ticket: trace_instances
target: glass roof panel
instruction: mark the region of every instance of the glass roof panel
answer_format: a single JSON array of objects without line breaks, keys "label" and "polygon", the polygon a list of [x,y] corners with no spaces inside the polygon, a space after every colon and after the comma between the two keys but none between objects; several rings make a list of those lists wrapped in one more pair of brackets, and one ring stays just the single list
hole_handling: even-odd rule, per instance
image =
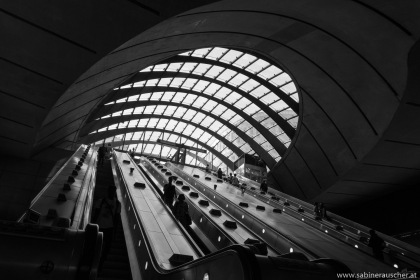
[{"label": "glass roof panel", "polygon": [[179,107],[174,113],[173,116],[176,117],[180,118],[184,115],[187,110],[187,109],[183,107]]},{"label": "glass roof panel", "polygon": [[174,102],[180,103],[185,97],[188,94],[183,92],[178,92],[177,94],[176,92],[176,96],[175,94],[172,100]]},{"label": "glass roof panel", "polygon": [[210,112],[214,109],[215,109],[218,103],[212,100],[208,100],[204,105],[202,109],[207,111]]},{"label": "glass roof panel", "polygon": [[211,50],[213,48],[201,48],[203,49],[198,49],[193,52],[192,55],[193,56],[199,57],[203,57],[207,55]]},{"label": "glass roof panel", "polygon": [[[227,110],[221,115],[220,116],[221,118],[225,120],[229,120],[235,115],[237,114],[233,111],[229,109]],[[215,110],[216,112],[217,107]]]},{"label": "glass roof panel", "polygon": [[139,100],[150,100],[151,94],[149,93],[143,93],[145,94],[141,94]]},{"label": "glass roof panel", "polygon": [[160,100],[162,96],[164,93],[162,92],[156,92],[152,93],[152,94],[150,98],[150,100]]},{"label": "glass roof panel", "polygon": [[205,127],[207,128],[215,121],[212,117],[208,116],[204,118],[200,124]]},{"label": "glass roof panel", "polygon": [[175,92],[164,92],[166,93],[162,96],[161,100],[164,101],[171,101],[173,97],[175,94]]},{"label": "glass roof panel", "polygon": [[250,72],[254,74],[261,72],[263,70],[269,66],[271,65],[267,62],[261,59],[259,59],[257,60],[248,66],[245,70]]},{"label": "glass roof panel", "polygon": [[279,99],[279,97],[275,94],[273,92],[269,92],[268,94],[264,96],[260,99],[264,104],[268,105],[278,101]]},{"label": "glass roof panel", "polygon": [[289,94],[291,94],[295,92],[296,92],[296,88],[294,84],[294,83],[291,82],[281,87],[280,89]]},{"label": "glass roof panel", "polygon": [[283,72],[283,73],[277,76],[276,76],[269,81],[269,82],[278,87],[283,85],[288,82],[292,80],[291,79],[289,75],[287,73]]},{"label": "glass roof panel", "polygon": [[262,71],[257,75],[267,80],[268,79],[270,79],[278,75],[283,72],[280,69],[273,65],[270,66]]},{"label": "glass roof panel", "polygon": [[139,97],[139,95],[133,95],[127,98],[129,99],[127,100],[128,102],[137,101]]},{"label": "glass roof panel", "polygon": [[209,68],[211,68],[212,65],[204,63],[200,63],[193,71],[192,73],[194,74],[201,75],[202,75],[207,72]]},{"label": "glass roof panel", "polygon": [[244,109],[245,110],[243,111],[249,115],[253,115],[255,113],[260,110],[260,109],[261,108],[256,105],[251,103],[251,104]]},{"label": "glass roof panel", "polygon": [[204,97],[198,97],[192,105],[193,106],[197,108],[201,108],[205,103],[205,101],[206,103],[208,99]]},{"label": "glass roof panel", "polygon": [[184,63],[184,64],[180,70],[180,72],[189,73],[197,66],[197,63]]},{"label": "glass roof panel", "polygon": [[220,61],[230,64],[235,61],[240,57],[244,54],[243,53],[239,51],[233,50],[228,50],[220,59]]},{"label": "glass roof panel", "polygon": [[[230,69],[225,69],[217,78],[217,80],[224,82],[226,82],[232,79],[237,73],[237,72]],[[221,68],[220,66],[219,68]]]},{"label": "glass roof panel", "polygon": [[[278,150],[272,148],[279,144],[268,142],[262,134],[240,115],[216,101],[206,98],[210,95],[229,104],[242,111],[268,129],[265,133],[271,133],[286,146],[290,145],[290,139],[273,119],[266,114],[267,108],[258,107],[244,92],[259,100],[284,119],[293,127],[297,127],[298,117],[280,97],[283,93],[272,92],[273,87],[267,87],[268,83],[279,88],[298,103],[299,99],[296,88],[289,75],[276,66],[265,60],[238,50],[216,47],[188,51],[179,55],[197,57],[201,59],[202,63],[180,62],[167,64],[163,63],[145,68],[142,72],[152,72],[150,71],[173,73],[173,78],[168,75],[164,78],[145,80],[122,86],[114,90],[135,87],[154,86],[171,87],[171,91],[152,91],[140,94],[134,94],[106,104],[112,105],[116,103],[130,102],[141,100],[167,101],[184,104],[180,106],[152,105],[126,109],[101,117],[102,118],[124,115],[125,116],[145,114],[155,114],[156,118],[131,120],[111,125],[105,129],[110,129],[130,127],[148,127],[174,131],[212,145],[228,157],[235,160],[239,156],[235,154],[216,138],[193,125],[173,119],[178,118],[198,124],[223,137],[238,147],[244,152],[251,153],[255,152],[244,140],[216,119],[219,115],[221,119],[228,121],[252,138],[267,151],[274,159],[281,159]],[[176,77],[177,72],[188,73],[215,79],[225,82],[238,89],[234,91],[213,82],[192,78],[182,78]],[[146,144],[136,149],[148,149],[155,154],[162,146]],[[163,138],[179,141],[180,137],[166,132]],[[134,140],[139,140],[142,135],[140,131],[132,134]],[[206,114],[187,108],[189,106],[205,110]],[[183,88],[194,93],[176,92],[176,88]],[[213,65],[214,61],[219,61],[227,66]],[[145,133],[146,139],[150,138],[151,133]],[[158,116],[166,116],[172,119],[162,119]],[[157,133],[153,138],[157,138],[162,133]],[[266,84],[259,84],[262,78]],[[168,152],[174,149],[166,147]],[[257,74],[261,79],[252,76]],[[181,141],[186,142],[186,138]]]},{"label": "glass roof panel", "polygon": [[227,52],[229,51],[228,49],[217,47],[219,48],[214,48],[207,54],[206,58],[211,59],[217,60],[221,57]]},{"label": "glass roof panel", "polygon": [[196,91],[200,92],[204,90],[210,83],[211,82],[205,81],[199,81],[193,88],[194,91]]},{"label": "glass roof panel", "polygon": [[226,69],[222,68],[224,67],[216,66],[215,65],[211,67],[205,74],[205,76],[210,78],[214,78],[224,71]]}]

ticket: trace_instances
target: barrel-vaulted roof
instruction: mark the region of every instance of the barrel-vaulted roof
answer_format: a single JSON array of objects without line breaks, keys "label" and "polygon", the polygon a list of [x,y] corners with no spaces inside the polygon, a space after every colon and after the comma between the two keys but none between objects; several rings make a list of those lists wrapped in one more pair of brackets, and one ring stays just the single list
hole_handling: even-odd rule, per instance
[{"label": "barrel-vaulted roof", "polygon": [[[161,145],[154,141],[161,139],[190,145],[193,143],[186,136],[196,139],[198,144],[213,147],[218,153],[212,153],[216,160],[216,167],[224,164],[231,167],[233,162],[244,153],[255,154],[265,161],[268,167],[272,168],[285,153],[296,131],[299,109],[299,98],[296,86],[289,74],[265,58],[239,50],[219,47],[208,47],[184,52],[141,70],[114,90],[91,115],[81,134],[86,142],[100,141],[107,138],[110,142],[131,141],[138,141],[129,145],[140,153],[161,154]],[[178,136],[169,132],[181,133]],[[165,153],[173,151],[165,149]]]}]

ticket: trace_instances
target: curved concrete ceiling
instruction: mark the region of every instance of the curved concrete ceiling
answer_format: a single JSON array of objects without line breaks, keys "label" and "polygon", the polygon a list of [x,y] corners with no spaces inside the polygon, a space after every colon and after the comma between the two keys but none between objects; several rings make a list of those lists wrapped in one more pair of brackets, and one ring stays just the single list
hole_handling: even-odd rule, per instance
[{"label": "curved concrete ceiling", "polygon": [[50,146],[67,147],[78,140],[80,130],[96,107],[117,87],[149,65],[156,64],[177,54],[193,49],[215,46],[244,49],[268,57],[290,73],[298,84],[301,96],[300,123],[292,144],[282,159],[272,170],[270,179],[283,191],[306,200],[323,201],[333,206],[358,202],[411,186],[420,179],[420,116],[419,83],[415,78],[419,71],[416,67],[420,60],[418,41],[420,33],[420,5],[418,1],[399,2],[388,0],[354,1],[325,0],[321,1],[302,0],[286,1],[273,0],[262,3],[255,1],[222,1],[187,12],[164,22],[142,33],[107,55],[87,71],[59,97],[39,128],[35,149],[40,150]]}]

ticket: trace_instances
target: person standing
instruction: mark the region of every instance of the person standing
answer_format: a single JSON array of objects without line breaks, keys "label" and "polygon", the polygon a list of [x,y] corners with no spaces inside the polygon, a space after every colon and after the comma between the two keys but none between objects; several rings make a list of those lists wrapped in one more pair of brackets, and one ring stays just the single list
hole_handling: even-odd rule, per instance
[{"label": "person standing", "polygon": [[223,172],[222,171],[220,167],[217,172],[219,180],[220,179],[222,179]]},{"label": "person standing", "polygon": [[116,190],[116,186],[109,186],[107,190],[107,196],[103,198],[96,201],[93,214],[92,223],[96,223],[99,227],[99,231],[103,233],[103,248],[100,259],[99,266],[99,270],[101,270],[106,257],[109,251],[113,241],[117,224],[118,218],[120,214],[121,210],[121,205],[118,200]]},{"label": "person standing", "polygon": [[103,166],[106,152],[106,148],[104,143],[100,148],[99,146],[98,153],[98,165],[99,165]]},{"label": "person standing", "polygon": [[183,193],[178,196],[178,199],[175,203],[173,207],[172,211],[177,220],[185,227],[189,226],[191,223],[191,219],[189,215],[188,209],[188,205],[185,201],[185,197]]},{"label": "person standing", "polygon": [[205,173],[206,171],[206,173],[210,173],[210,169],[209,164],[207,164],[206,169]]},{"label": "person standing", "polygon": [[384,251],[382,251],[385,246],[385,244],[384,240],[377,235],[375,231],[375,230],[372,229],[368,232],[370,233],[370,237],[369,241],[368,246],[372,248],[373,255],[379,260],[382,261],[384,261],[383,252]]},{"label": "person standing", "polygon": [[235,173],[232,180],[232,185],[237,186],[239,186],[239,181]]},{"label": "person standing", "polygon": [[169,177],[168,182],[168,183],[164,185],[163,199],[166,205],[168,205],[171,210],[173,206],[173,202],[176,197],[176,194],[175,187],[172,183],[173,179],[173,177]]},{"label": "person standing", "polygon": [[233,182],[233,176],[231,172],[228,178],[228,181],[231,185]]},{"label": "person standing", "polygon": [[260,191],[264,192],[266,193],[268,189],[268,187],[266,181],[267,180],[263,180],[261,183],[260,187]]},{"label": "person standing", "polygon": [[316,202],[315,201],[314,208],[314,215],[316,220],[322,220],[320,208],[320,203]]}]

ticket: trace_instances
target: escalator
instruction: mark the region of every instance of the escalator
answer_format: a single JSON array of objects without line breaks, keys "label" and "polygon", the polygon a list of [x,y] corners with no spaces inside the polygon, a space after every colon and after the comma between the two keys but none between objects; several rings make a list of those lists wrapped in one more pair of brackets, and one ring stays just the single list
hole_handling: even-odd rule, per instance
[{"label": "escalator", "polygon": [[[122,196],[122,214],[127,215],[127,222],[125,236],[129,235],[135,256],[139,272],[142,279],[247,279],[318,279],[336,279],[336,272],[351,272],[348,268],[340,262],[329,259],[319,259],[311,261],[282,257],[272,257],[255,254],[250,248],[242,245],[232,245],[209,254],[203,254],[194,242],[171,215],[169,210],[160,199],[159,195],[131,158],[127,154],[115,152],[114,165],[118,180],[117,184]],[[175,253],[174,250],[190,250],[189,253]],[[170,244],[167,252],[162,244],[166,242]],[[182,254],[190,254],[187,261]],[[170,241],[173,236],[177,238]]]},{"label": "escalator", "polygon": [[[289,213],[290,209],[285,206],[281,208],[271,201],[264,205],[260,199],[257,199],[257,194],[248,192],[244,193],[232,186],[195,168],[184,166],[176,166],[170,163],[166,163],[166,167],[173,173],[181,178],[185,181],[198,187],[204,191],[203,195],[210,196],[218,205],[228,211],[238,219],[245,216],[244,223],[251,227],[254,223],[258,222],[257,232],[265,231],[264,238],[268,243],[275,243],[275,239],[278,234],[283,234],[301,246],[320,257],[327,257],[339,260],[347,265],[355,272],[371,271],[376,272],[394,272],[397,270],[378,261],[365,253],[334,238],[329,230],[321,231],[306,223],[307,219],[297,219],[288,214],[284,215],[284,212]],[[217,184],[217,190],[212,189],[214,184]],[[246,206],[241,206],[242,203],[246,203]]]},{"label": "escalator", "polygon": [[[109,252],[105,260],[102,270],[98,274],[98,279],[102,280],[108,279],[129,280],[133,279],[131,273],[128,256],[127,248],[121,223],[121,218],[118,216],[117,222],[117,226],[114,239]],[[101,198],[106,197],[108,186],[115,184],[110,160],[105,160],[103,166],[98,166],[96,176],[96,185],[94,195],[94,202]]]}]

